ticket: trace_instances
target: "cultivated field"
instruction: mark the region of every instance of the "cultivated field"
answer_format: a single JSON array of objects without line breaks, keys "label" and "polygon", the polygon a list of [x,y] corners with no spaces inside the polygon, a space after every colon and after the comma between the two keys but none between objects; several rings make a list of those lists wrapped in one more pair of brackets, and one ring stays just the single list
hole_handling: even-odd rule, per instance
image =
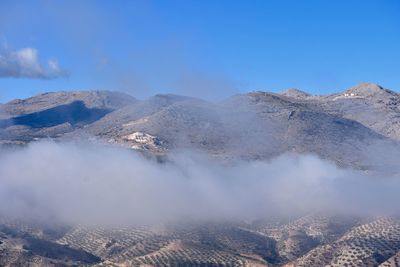
[{"label": "cultivated field", "polygon": [[339,216],[327,216],[315,214],[295,218],[259,220],[252,222],[230,223],[192,223],[116,228],[89,227],[44,226],[37,224],[2,220],[0,230],[0,266],[7,266],[38,266],[67,266],[71,265],[88,266],[304,266],[350,267],[357,266],[375,266],[386,267],[399,266],[400,256],[400,219],[387,217],[373,218],[354,218]]}]

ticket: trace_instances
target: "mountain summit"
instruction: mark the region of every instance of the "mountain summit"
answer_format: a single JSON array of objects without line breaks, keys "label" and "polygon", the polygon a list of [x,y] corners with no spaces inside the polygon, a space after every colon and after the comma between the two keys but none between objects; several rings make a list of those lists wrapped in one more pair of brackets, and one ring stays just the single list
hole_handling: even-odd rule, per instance
[{"label": "mountain summit", "polygon": [[394,92],[384,88],[379,85],[372,83],[361,83],[357,85],[350,88],[343,93],[345,96],[354,97],[372,97],[378,95],[385,95],[388,94],[393,95],[397,94],[395,93]]},{"label": "mountain summit", "polygon": [[295,98],[306,98],[310,96],[312,96],[311,95],[301,90],[294,88],[290,88],[280,93],[282,95]]}]

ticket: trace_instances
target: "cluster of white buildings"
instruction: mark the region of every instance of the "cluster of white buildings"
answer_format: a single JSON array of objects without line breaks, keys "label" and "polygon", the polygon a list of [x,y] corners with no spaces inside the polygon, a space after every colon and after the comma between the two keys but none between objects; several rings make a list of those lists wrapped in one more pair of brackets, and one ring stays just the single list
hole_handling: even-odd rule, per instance
[{"label": "cluster of white buildings", "polygon": [[351,97],[358,96],[354,93],[345,93],[344,96],[347,97]]}]

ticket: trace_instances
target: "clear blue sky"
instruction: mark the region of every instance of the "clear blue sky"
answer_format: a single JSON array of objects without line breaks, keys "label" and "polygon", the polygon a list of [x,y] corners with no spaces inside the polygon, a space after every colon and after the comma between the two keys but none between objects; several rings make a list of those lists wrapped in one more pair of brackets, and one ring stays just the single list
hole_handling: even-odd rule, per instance
[{"label": "clear blue sky", "polygon": [[[377,83],[400,92],[400,0],[283,0],[241,1],[237,0],[129,1],[10,1],[2,0],[0,7],[0,103],[15,98],[22,98],[46,91],[102,89],[127,91],[141,98],[152,94],[168,92],[218,98],[234,93],[256,90],[279,91],[292,86],[316,94],[335,92],[365,81]],[[48,65],[48,59],[58,63],[58,67]],[[39,57],[31,59],[32,53],[21,53],[36,51]]]}]

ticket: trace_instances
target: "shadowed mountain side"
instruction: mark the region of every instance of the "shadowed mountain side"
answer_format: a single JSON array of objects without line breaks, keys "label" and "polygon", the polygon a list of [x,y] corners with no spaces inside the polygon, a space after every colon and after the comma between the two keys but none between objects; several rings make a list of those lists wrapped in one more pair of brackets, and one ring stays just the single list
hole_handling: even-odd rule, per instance
[{"label": "shadowed mountain side", "polygon": [[287,146],[286,150],[298,153],[311,153],[316,154],[323,158],[333,160],[339,165],[344,167],[353,166],[363,169],[368,169],[367,156],[368,158],[367,148],[377,142],[384,142],[389,141],[385,137],[371,130],[358,122],[321,113],[310,111],[295,111],[290,114],[289,124],[285,136],[283,143]]},{"label": "shadowed mountain side", "polygon": [[70,260],[81,262],[87,264],[91,264],[100,262],[101,260],[100,258],[80,249],[71,248],[67,246],[62,245],[45,240],[38,239],[33,237],[28,237],[25,235],[24,237],[27,242],[23,248],[33,253],[47,258],[63,260],[65,261]]},{"label": "shadowed mountain side", "polygon": [[[0,231],[2,235],[0,239],[6,240],[9,242],[11,240],[17,243],[19,242],[23,249],[26,254],[25,258],[34,257],[38,257],[53,260],[54,265],[56,262],[60,264],[59,266],[65,266],[64,264],[69,262],[73,262],[78,263],[81,265],[91,265],[99,262],[102,260],[100,258],[94,255],[83,250],[70,247],[65,245],[59,244],[53,241],[40,238],[34,236],[25,232],[19,231],[19,229],[14,229],[4,225],[0,225]],[[2,258],[0,262],[4,261]]]},{"label": "shadowed mountain side", "polygon": [[25,115],[50,109],[62,105],[66,105],[76,101],[82,101],[87,108],[96,108],[114,110],[124,107],[124,106],[138,102],[135,98],[125,93],[104,91],[73,91],[71,92],[53,92],[45,93],[25,99],[17,99],[4,104],[0,106],[0,119],[9,119],[13,117]]},{"label": "shadowed mountain side", "polygon": [[[247,114],[247,118],[239,115],[233,117],[242,117],[246,127],[240,127],[241,123],[235,126],[239,129],[246,130],[252,134],[254,138],[246,139],[242,146],[249,144],[259,149],[251,151],[264,152],[257,155],[263,159],[271,146],[257,146],[257,144],[263,144],[263,140],[274,144],[276,149],[276,153],[290,152],[301,153],[314,153],[323,158],[333,160],[337,163],[344,166],[356,166],[361,167],[361,162],[365,161],[365,155],[364,151],[367,146],[379,141],[388,139],[356,121],[320,111],[310,108],[307,103],[292,101],[284,96],[272,93],[262,92],[255,92],[246,94],[235,96],[224,102],[223,105],[237,114]],[[263,134],[257,133],[257,129],[263,129]]]},{"label": "shadowed mountain side", "polygon": [[[101,117],[109,111],[117,110],[125,106],[140,102],[133,97],[124,93],[104,91],[73,91],[71,92],[53,92],[45,93],[25,99],[16,99],[0,106],[0,120],[2,124],[0,128],[0,143],[5,145],[22,144],[39,138],[58,137],[75,130],[91,121],[95,118],[97,119]],[[58,113],[59,109],[56,107],[71,105],[72,109],[75,105],[79,109],[79,104],[70,105],[77,101],[82,102],[85,106],[82,114],[87,117],[78,120],[83,121],[73,124],[75,120],[69,113],[70,118],[60,118],[57,114],[47,114],[48,117],[52,117],[52,123],[44,123],[44,127],[35,127],[41,124],[36,116],[31,114],[45,114],[40,112],[47,112],[54,111]],[[56,123],[66,121],[57,125]],[[17,121],[12,121],[17,117]]]},{"label": "shadowed mountain side", "polygon": [[28,126],[34,128],[39,128],[56,126],[64,123],[68,123],[74,126],[77,125],[84,125],[95,121],[99,119],[111,111],[109,109],[91,108],[87,108],[82,101],[76,101],[66,105],[62,105],[42,111],[32,113],[0,121],[0,128],[6,128],[15,125],[21,125]]}]

